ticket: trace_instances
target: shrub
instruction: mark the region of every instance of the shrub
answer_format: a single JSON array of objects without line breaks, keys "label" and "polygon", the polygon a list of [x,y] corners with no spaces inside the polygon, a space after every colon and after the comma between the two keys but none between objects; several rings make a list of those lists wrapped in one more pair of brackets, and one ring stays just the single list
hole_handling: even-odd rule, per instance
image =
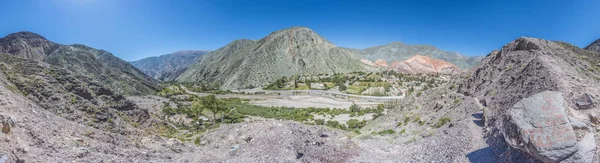
[{"label": "shrub", "polygon": [[402,122],[397,122],[396,126],[397,125],[398,126],[402,126],[403,125]]},{"label": "shrub", "polygon": [[419,122],[420,120],[420,116],[419,115],[415,115],[413,119],[413,122]]},{"label": "shrub", "polygon": [[398,133],[403,134],[407,131],[404,129],[403,129]]},{"label": "shrub", "polygon": [[404,124],[408,124],[409,121],[410,123],[410,117],[406,116],[405,115]]},{"label": "shrub", "polygon": [[459,99],[455,99],[457,100],[454,100],[454,104],[458,104],[462,102],[463,101]]},{"label": "shrub", "polygon": [[366,125],[366,121],[364,120],[360,121],[356,119],[351,119],[346,122],[348,130],[349,129],[359,129],[365,126]]},{"label": "shrub", "polygon": [[384,130],[377,133],[378,134],[383,136],[384,135],[388,135],[393,134],[396,132],[394,130],[390,129],[386,130]]},{"label": "shrub", "polygon": [[356,112],[360,111],[360,107],[356,104],[353,103],[350,107],[349,110],[352,112]]},{"label": "shrub", "polygon": [[438,128],[442,127],[442,126],[451,121],[451,119],[449,117],[445,116],[443,117],[437,120],[439,121],[435,123],[433,127]]},{"label": "shrub", "polygon": [[316,119],[314,120],[317,125],[324,125],[325,123],[326,122],[322,119]]},{"label": "shrub", "polygon": [[199,145],[200,145],[201,140],[200,137],[198,137],[194,140],[194,144]]}]

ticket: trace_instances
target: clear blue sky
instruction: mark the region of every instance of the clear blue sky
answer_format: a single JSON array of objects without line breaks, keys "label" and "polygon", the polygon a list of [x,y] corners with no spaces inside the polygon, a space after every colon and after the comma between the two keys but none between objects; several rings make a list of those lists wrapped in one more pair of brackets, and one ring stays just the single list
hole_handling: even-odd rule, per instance
[{"label": "clear blue sky", "polygon": [[259,39],[276,30],[296,26],[307,26],[338,46],[357,48],[364,48],[398,41],[410,44],[430,44],[445,50],[455,51],[468,55],[484,55],[521,36],[528,36],[569,42],[581,47],[600,37],[600,0],[541,0],[537,1],[513,0],[489,1],[485,0],[459,1],[442,1],[420,0],[402,1],[384,0],[380,1],[350,0],[332,2],[323,0],[265,1],[251,0],[247,1],[237,0],[2,0],[0,4],[0,36],[20,31],[29,31],[37,33],[55,42],[66,44],[79,43],[106,50],[123,59],[130,61],[186,49],[211,50],[217,49],[236,39]]}]

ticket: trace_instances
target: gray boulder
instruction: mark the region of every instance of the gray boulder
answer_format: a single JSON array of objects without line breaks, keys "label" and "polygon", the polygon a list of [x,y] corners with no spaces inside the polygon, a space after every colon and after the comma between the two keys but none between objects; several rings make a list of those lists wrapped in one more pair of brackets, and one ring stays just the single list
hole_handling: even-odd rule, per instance
[{"label": "gray boulder", "polygon": [[574,102],[578,109],[588,109],[592,107],[593,105],[592,96],[590,94],[586,93],[585,93],[576,99],[574,99]]},{"label": "gray boulder", "polygon": [[578,151],[578,144],[575,133],[565,112],[565,103],[561,92],[545,91],[523,99],[518,102],[508,111],[503,126],[505,141],[511,146],[539,159],[544,162],[559,162],[568,158]]}]

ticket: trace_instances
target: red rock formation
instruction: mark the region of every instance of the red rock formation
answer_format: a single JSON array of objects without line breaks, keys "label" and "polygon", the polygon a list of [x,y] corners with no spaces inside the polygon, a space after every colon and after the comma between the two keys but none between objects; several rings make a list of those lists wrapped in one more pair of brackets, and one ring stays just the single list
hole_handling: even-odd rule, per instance
[{"label": "red rock formation", "polygon": [[394,61],[389,69],[400,73],[415,74],[434,74],[438,73],[443,74],[455,74],[459,73],[459,68],[452,64],[446,61],[433,59],[426,56],[416,55],[404,61]]},{"label": "red rock formation", "polygon": [[375,65],[379,67],[388,67],[389,66],[387,62],[385,60],[379,59],[375,61]]},{"label": "red rock formation", "polygon": [[376,67],[375,63],[374,63],[371,61],[363,58],[363,59],[360,60],[362,63],[369,66]]}]

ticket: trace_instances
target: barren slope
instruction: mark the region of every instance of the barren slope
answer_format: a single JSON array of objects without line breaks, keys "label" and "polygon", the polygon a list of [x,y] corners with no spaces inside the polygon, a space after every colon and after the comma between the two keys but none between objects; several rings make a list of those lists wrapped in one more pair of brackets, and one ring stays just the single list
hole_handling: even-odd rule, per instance
[{"label": "barren slope", "polygon": [[8,35],[4,38],[0,38],[0,53],[10,54],[17,57],[43,62],[66,70],[75,75],[80,76],[87,77],[104,85],[121,94],[148,94],[157,91],[152,79],[130,64],[122,60],[103,50],[99,50],[83,45],[62,45],[47,40],[43,37],[34,33],[28,32],[20,32]]}]

